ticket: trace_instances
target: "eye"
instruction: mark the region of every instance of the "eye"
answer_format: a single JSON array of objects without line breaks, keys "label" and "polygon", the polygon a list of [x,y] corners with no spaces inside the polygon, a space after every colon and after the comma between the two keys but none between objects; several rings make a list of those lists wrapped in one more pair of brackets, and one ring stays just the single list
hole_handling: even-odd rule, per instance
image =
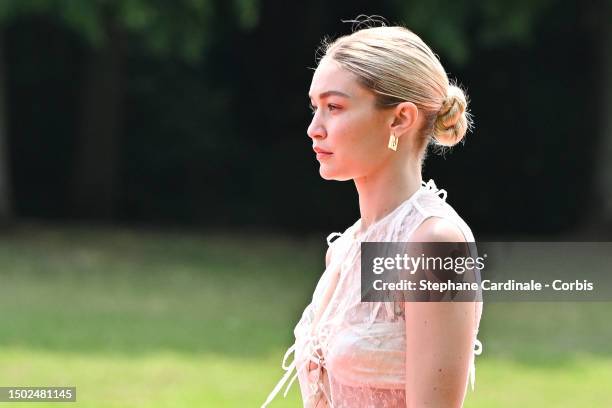
[{"label": "eye", "polygon": [[[341,109],[341,107],[337,105],[333,104],[327,104],[327,107],[330,112],[333,111]],[[317,109],[317,107],[311,104],[309,107],[311,111],[312,115],[313,115],[316,113]]]}]

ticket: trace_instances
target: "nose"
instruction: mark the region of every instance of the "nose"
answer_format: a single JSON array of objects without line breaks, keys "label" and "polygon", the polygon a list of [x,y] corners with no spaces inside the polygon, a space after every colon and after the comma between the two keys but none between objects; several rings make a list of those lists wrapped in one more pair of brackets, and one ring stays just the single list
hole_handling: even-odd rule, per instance
[{"label": "nose", "polygon": [[314,140],[316,138],[325,138],[326,136],[326,131],[325,129],[320,122],[319,122],[317,113],[315,113],[309,126],[308,125],[307,133],[310,138]]}]

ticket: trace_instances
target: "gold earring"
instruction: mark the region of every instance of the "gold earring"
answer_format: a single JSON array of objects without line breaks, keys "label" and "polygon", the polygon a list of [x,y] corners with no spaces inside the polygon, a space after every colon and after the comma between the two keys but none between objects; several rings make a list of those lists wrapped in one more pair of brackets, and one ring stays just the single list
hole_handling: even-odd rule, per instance
[{"label": "gold earring", "polygon": [[398,140],[398,136],[397,138],[394,133],[391,133],[389,140],[388,147],[390,149],[394,151],[397,151]]}]

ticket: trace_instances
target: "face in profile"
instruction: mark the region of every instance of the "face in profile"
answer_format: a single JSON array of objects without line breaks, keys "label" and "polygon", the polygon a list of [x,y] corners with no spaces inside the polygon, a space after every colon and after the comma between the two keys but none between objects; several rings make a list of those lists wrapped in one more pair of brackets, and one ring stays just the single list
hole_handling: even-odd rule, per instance
[{"label": "face in profile", "polygon": [[390,158],[393,152],[386,147],[390,135],[393,116],[389,111],[376,108],[374,94],[359,83],[356,76],[343,68],[331,58],[325,57],[321,61],[313,76],[309,92],[310,101],[313,111],[313,117],[307,131],[313,145],[320,168],[321,177],[328,180],[348,180],[367,176],[383,166]]}]

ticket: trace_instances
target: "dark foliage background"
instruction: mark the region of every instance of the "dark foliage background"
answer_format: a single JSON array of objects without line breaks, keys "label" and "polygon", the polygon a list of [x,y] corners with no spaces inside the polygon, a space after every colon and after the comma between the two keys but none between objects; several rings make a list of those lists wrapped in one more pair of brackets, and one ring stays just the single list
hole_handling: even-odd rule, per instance
[{"label": "dark foliage background", "polygon": [[162,20],[150,16],[162,6],[152,1],[126,2],[132,10],[115,2],[92,1],[74,12],[63,2],[17,2],[4,4],[3,37],[6,111],[4,172],[8,180],[11,206],[4,218],[35,218],[223,228],[257,227],[298,232],[343,229],[359,217],[353,184],[321,181],[306,132],[310,117],[306,97],[315,61],[315,50],[324,36],[336,37],[351,32],[351,24],[340,21],[362,14],[379,14],[414,29],[439,55],[448,72],[468,90],[477,128],[463,144],[444,156],[430,155],[425,165],[424,179],[432,178],[449,192],[449,201],[480,235],[552,235],[594,231],[599,237],[609,233],[609,215],[602,204],[611,198],[601,173],[608,171],[602,149],[610,144],[604,107],[611,103],[604,88],[610,81],[607,16],[610,1],[546,1],[509,5],[499,1],[487,6],[441,1],[427,4],[388,1],[373,9],[368,1],[311,2],[251,1],[233,2],[187,0],[164,5],[175,17]]}]

